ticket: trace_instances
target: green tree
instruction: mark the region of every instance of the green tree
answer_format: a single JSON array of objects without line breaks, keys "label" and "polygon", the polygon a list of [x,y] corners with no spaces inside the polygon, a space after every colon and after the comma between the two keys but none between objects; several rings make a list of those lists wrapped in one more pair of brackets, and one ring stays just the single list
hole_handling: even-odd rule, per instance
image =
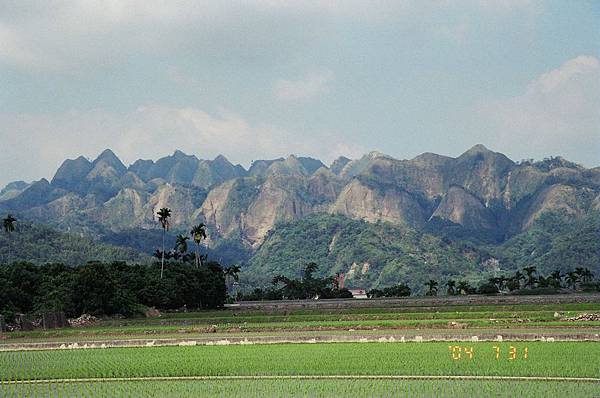
[{"label": "green tree", "polygon": [[471,293],[473,289],[468,282],[463,280],[463,281],[458,282],[457,289],[458,293],[459,293],[462,295],[470,294]]},{"label": "green tree", "polygon": [[438,287],[437,289],[438,283],[438,282],[434,280],[430,279],[429,281],[425,283],[425,287],[426,285],[428,288],[426,295],[431,296],[435,296],[437,295]]},{"label": "green tree", "polygon": [[451,279],[446,282],[447,292],[448,295],[455,295],[456,293],[456,281],[455,281]]},{"label": "green tree", "polygon": [[563,275],[562,275],[560,270],[555,270],[549,275],[550,280],[548,281],[550,285],[551,285],[556,288],[561,288],[562,286],[562,279]]},{"label": "green tree", "polygon": [[160,209],[157,213],[158,219],[163,229],[162,242],[161,270],[160,276],[161,280],[163,278],[165,254],[165,238],[166,232],[169,228],[170,224],[169,223],[169,219],[171,216],[171,209],[165,207]]},{"label": "green tree", "polygon": [[187,252],[188,248],[187,241],[189,237],[179,234],[176,238],[175,248],[179,253],[183,255]]},{"label": "green tree", "polygon": [[588,283],[592,281],[594,276],[594,274],[588,268],[584,268],[583,272],[581,274],[582,279],[584,283]]},{"label": "green tree", "polygon": [[[3,226],[6,233],[10,236],[15,230],[15,224],[18,220],[10,214],[8,214],[6,218],[3,219]],[[8,258],[7,262],[10,262],[10,259],[12,255],[12,243],[10,239],[9,240],[9,251]]]},{"label": "green tree", "polygon": [[195,255],[196,266],[199,267],[202,265],[202,259],[200,255],[200,244],[203,240],[207,238],[206,226],[204,223],[200,223],[192,228],[190,232],[194,241],[196,244],[196,250]]},{"label": "green tree", "polygon": [[[228,289],[236,283],[239,283],[239,274],[241,270],[240,266],[236,265],[233,265],[223,270],[226,282]],[[233,280],[233,284],[230,284],[231,280]]]},{"label": "green tree", "polygon": [[537,270],[536,267],[532,266],[528,267],[523,268],[523,270],[526,274],[526,278],[525,286],[531,288],[529,289],[533,288],[537,280],[534,274],[538,271]]},{"label": "green tree", "polygon": [[576,288],[578,281],[579,283],[579,278],[577,274],[577,273],[570,271],[572,272],[568,272],[566,276],[565,281],[568,287],[574,290]]}]

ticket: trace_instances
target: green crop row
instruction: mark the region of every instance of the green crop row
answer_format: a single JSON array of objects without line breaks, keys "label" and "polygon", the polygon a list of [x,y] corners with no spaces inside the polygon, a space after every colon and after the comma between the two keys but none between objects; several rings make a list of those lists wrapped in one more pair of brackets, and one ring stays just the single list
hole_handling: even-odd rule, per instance
[{"label": "green crop row", "polygon": [[22,351],[0,353],[0,381],[69,378],[95,378],[242,375],[478,375],[525,376],[600,377],[600,343],[578,342],[544,343],[540,342],[502,343],[354,343],[252,345],[96,349],[88,350]]},{"label": "green crop row", "polygon": [[0,386],[0,397],[110,397],[125,396],[133,398],[140,397],[240,397],[253,398],[276,397],[342,397],[346,396],[369,397],[482,397],[522,397],[531,398],[568,397],[589,398],[598,396],[599,389],[598,385],[590,383],[531,381],[486,381],[454,380],[450,381],[414,380],[256,380],[196,381],[166,381],[106,382]]}]

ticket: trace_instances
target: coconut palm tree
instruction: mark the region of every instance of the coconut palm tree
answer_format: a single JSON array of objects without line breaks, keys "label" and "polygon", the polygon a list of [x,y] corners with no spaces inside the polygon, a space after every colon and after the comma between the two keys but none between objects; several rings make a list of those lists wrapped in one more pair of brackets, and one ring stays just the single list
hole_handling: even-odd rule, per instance
[{"label": "coconut palm tree", "polygon": [[451,279],[446,282],[447,292],[448,295],[455,295],[456,293],[456,281],[455,281]]},{"label": "coconut palm tree", "polygon": [[424,285],[428,287],[428,291],[426,294],[426,295],[433,296],[437,295],[438,287],[437,289],[438,283],[438,282],[434,280],[431,279]]},{"label": "coconut palm tree", "polygon": [[554,270],[550,275],[551,280],[552,278],[552,285],[557,288],[561,288],[562,286],[562,278],[563,276],[560,270]]},{"label": "coconut palm tree", "polygon": [[464,295],[464,294],[468,294],[471,292],[472,288],[468,282],[463,280],[464,281],[459,281],[457,285],[457,292]]},{"label": "coconut palm tree", "polygon": [[532,267],[527,267],[523,268],[523,270],[526,274],[527,275],[527,279],[525,285],[529,287],[529,288],[533,288],[533,287],[536,282],[536,278],[534,275],[537,271],[536,267],[534,266],[530,266]]},{"label": "coconut palm tree", "polygon": [[169,228],[169,219],[171,216],[171,209],[165,207],[160,209],[157,213],[158,219],[163,229],[162,246],[161,269],[160,278],[163,278],[165,254],[165,240],[166,232]]},{"label": "coconut palm tree", "polygon": [[188,248],[187,241],[189,237],[179,234],[176,238],[175,250],[176,250],[182,255],[183,255],[187,252]]},{"label": "coconut palm tree", "polygon": [[516,271],[514,276],[514,280],[518,283],[520,289],[521,282],[525,280],[525,276],[519,271]]},{"label": "coconut palm tree", "polygon": [[196,244],[196,266],[199,267],[202,265],[202,259],[200,255],[200,245],[201,241],[207,238],[206,227],[205,223],[200,223],[192,228],[190,232],[192,238]]},{"label": "coconut palm tree", "polygon": [[[15,224],[18,220],[10,214],[8,214],[6,218],[3,219],[3,226],[6,233],[10,236],[15,230]],[[10,262],[10,258],[12,257],[12,244],[9,237],[9,253],[7,262]]]},{"label": "coconut palm tree", "polygon": [[565,279],[567,286],[574,290],[579,280],[577,273],[570,271],[572,272],[568,272]]},{"label": "coconut palm tree", "polygon": [[594,275],[588,268],[585,268],[582,272],[580,276],[581,276],[584,283],[592,282]]}]

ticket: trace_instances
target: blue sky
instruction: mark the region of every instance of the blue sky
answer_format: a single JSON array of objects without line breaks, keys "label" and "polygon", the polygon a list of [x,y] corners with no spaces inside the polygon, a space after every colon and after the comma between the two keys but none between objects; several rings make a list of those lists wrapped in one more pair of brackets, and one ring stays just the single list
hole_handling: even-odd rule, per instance
[{"label": "blue sky", "polygon": [[64,158],[82,155],[92,158],[109,146],[128,164],[138,158],[158,158],[179,149],[205,159],[222,153],[232,161],[247,165],[252,160],[293,154],[314,156],[329,162],[339,155],[354,157],[375,149],[398,158],[411,158],[425,151],[455,156],[479,142],[516,160],[560,155],[589,167],[600,166],[600,1],[466,0],[424,1],[324,1],[282,2],[271,0],[214,2],[178,1],[0,1],[0,140],[8,150],[0,154],[0,187],[11,180],[49,178]]}]

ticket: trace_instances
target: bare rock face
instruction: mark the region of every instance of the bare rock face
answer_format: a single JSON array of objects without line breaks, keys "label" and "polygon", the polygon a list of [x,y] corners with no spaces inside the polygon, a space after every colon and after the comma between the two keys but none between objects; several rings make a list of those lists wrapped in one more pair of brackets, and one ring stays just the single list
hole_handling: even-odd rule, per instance
[{"label": "bare rock face", "polygon": [[534,198],[522,220],[522,229],[524,230],[530,227],[544,212],[557,211],[562,212],[567,215],[575,217],[581,215],[584,211],[578,198],[578,191],[575,187],[559,184],[555,184],[541,190]]},{"label": "bare rock face", "polygon": [[385,221],[397,224],[402,224],[415,227],[424,224],[425,220],[423,210],[418,203],[411,195],[406,192],[393,189],[382,190],[370,188],[356,179],[345,187],[329,211],[336,214],[341,214],[356,219],[362,219],[369,222]]},{"label": "bare rock face", "polygon": [[464,153],[453,162],[453,166],[449,169],[446,178],[448,186],[456,185],[460,186],[479,197],[483,200],[486,207],[497,201],[501,201],[502,195],[506,182],[506,174],[514,167],[514,163],[504,155],[499,153],[488,150],[485,146],[478,144]]},{"label": "bare rock face", "polygon": [[502,197],[503,206],[509,210],[514,208],[520,200],[534,193],[544,185],[546,180],[548,177],[546,173],[531,166],[525,166],[513,169],[507,173],[506,179],[506,183]]},{"label": "bare rock face", "polygon": [[213,188],[208,194],[202,205],[193,215],[193,219],[199,219],[214,228],[218,234],[224,237],[229,237],[233,232],[241,230],[241,217],[246,210],[243,205],[242,201],[244,198],[244,189],[249,181],[241,179],[227,181]]},{"label": "bare rock face", "polygon": [[198,166],[192,181],[192,185],[207,188],[212,186],[234,178],[241,177],[246,175],[246,170],[239,165],[234,165],[227,160],[224,156],[220,155],[213,160],[203,160],[198,163]]},{"label": "bare rock face", "polygon": [[591,207],[593,210],[600,211],[600,193],[593,201],[591,205]]},{"label": "bare rock face", "polygon": [[371,165],[374,160],[387,157],[387,156],[377,151],[372,151],[359,159],[348,162],[347,161],[345,165],[338,174],[343,178],[349,179],[363,172]]},{"label": "bare rock face", "polygon": [[245,236],[249,243],[254,246],[260,244],[265,236],[275,225],[279,221],[288,221],[300,218],[312,211],[312,207],[305,194],[307,190],[307,179],[302,177],[282,176],[268,178],[260,187],[258,194],[255,199],[248,208],[247,212],[242,219],[242,228]]},{"label": "bare rock face", "polygon": [[497,227],[494,217],[491,211],[484,206],[479,199],[459,187],[451,187],[446,194],[432,216],[447,220],[473,230],[484,229],[492,229]]},{"label": "bare rock face", "polygon": [[382,157],[374,159],[369,166],[362,172],[362,176],[376,181],[380,184],[394,186],[406,191],[423,196],[431,200],[442,195],[445,191],[445,186],[444,171],[447,167],[447,163],[443,160],[448,158],[437,156],[432,156],[423,155],[412,160],[399,160],[387,157]]},{"label": "bare rock face", "polygon": [[[327,170],[317,170],[312,177],[307,177],[304,169],[300,175],[290,175],[298,164],[293,158],[287,165],[283,161],[272,164],[279,172],[272,174],[265,179],[253,177],[230,180],[212,189],[200,208],[194,214],[194,219],[200,219],[215,229],[220,236],[228,237],[239,232],[247,244],[254,246],[259,245],[270,230],[280,221],[294,220],[316,211],[326,211],[341,189],[342,184],[337,177]],[[281,168],[285,168],[286,173],[281,172]],[[266,172],[268,174],[274,172],[271,170]]]},{"label": "bare rock face", "polygon": [[156,214],[161,208],[166,207],[173,210],[170,222],[173,227],[182,226],[188,226],[195,210],[198,206],[194,199],[194,194],[190,188],[177,185],[166,184],[162,186],[149,198],[144,207],[144,220],[148,223],[145,225],[151,225],[155,224]]},{"label": "bare rock face", "polygon": [[73,191],[77,191],[81,189],[81,182],[88,174],[92,170],[93,166],[91,162],[82,156],[75,159],[68,159],[64,161],[55,174],[50,183],[55,187]]},{"label": "bare rock face", "polygon": [[114,230],[126,229],[132,226],[138,227],[148,225],[152,220],[152,218],[148,218],[145,206],[149,198],[149,194],[129,188],[121,189],[118,194],[104,203],[101,207],[90,210],[88,214],[100,223]]}]

